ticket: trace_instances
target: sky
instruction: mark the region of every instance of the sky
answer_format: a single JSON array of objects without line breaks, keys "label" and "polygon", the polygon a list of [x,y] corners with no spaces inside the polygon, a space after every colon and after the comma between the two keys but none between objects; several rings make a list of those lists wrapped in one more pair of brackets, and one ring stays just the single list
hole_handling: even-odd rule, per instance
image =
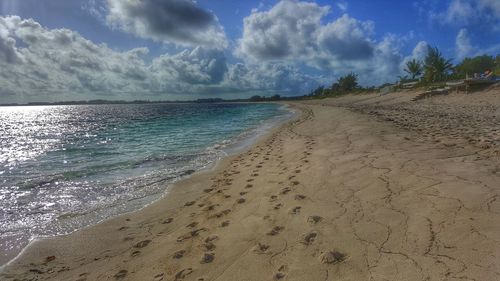
[{"label": "sky", "polygon": [[403,74],[404,64],[411,59],[423,59],[429,46],[435,46],[456,63],[466,57],[485,54],[494,55],[500,54],[500,0],[425,0],[405,1],[383,0],[344,0],[334,1],[264,0],[258,1],[210,0],[0,0],[0,103],[102,99],[115,100],[190,100],[200,98],[241,98],[256,95],[274,95],[291,96],[306,94],[319,85],[330,85],[341,76],[354,71],[357,75],[362,86],[372,86],[395,81]]}]

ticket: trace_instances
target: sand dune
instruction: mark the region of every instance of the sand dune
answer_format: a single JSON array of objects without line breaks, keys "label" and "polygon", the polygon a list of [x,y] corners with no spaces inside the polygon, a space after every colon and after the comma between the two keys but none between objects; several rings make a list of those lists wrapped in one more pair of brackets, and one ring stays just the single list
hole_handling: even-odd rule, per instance
[{"label": "sand dune", "polygon": [[340,99],[293,103],[302,113],[298,119],[277,129],[246,152],[224,160],[214,169],[200,173],[176,185],[167,197],[138,212],[122,216],[67,236],[35,243],[18,259],[9,265],[0,276],[4,280],[24,279],[31,280],[339,280],[500,280],[500,160],[491,153],[481,153],[484,149],[468,142],[453,146],[423,139],[421,131],[396,126],[367,114],[356,113],[351,101],[344,99],[343,107],[339,107]]}]

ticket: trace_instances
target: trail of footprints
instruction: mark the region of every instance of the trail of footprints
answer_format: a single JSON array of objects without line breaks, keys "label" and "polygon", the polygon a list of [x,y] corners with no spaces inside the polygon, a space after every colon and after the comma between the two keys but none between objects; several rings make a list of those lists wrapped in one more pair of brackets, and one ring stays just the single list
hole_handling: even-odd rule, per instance
[{"label": "trail of footprints", "polygon": [[[203,190],[203,195],[195,201],[186,201],[178,212],[186,212],[193,220],[186,225],[176,225],[174,216],[164,218],[158,223],[150,222],[137,225],[137,227],[148,229],[149,237],[136,237],[129,223],[131,219],[125,219],[125,225],[116,230],[122,232],[128,232],[125,241],[130,241],[130,260],[140,257],[143,251],[155,244],[154,237],[158,236],[173,235],[178,232],[184,232],[175,239],[178,245],[177,249],[170,254],[171,263],[166,264],[168,268],[177,268],[174,273],[160,272],[153,275],[153,280],[182,280],[194,277],[197,267],[208,266],[217,261],[217,243],[221,238],[215,232],[231,225],[230,214],[238,210],[239,206],[249,203],[248,196],[255,188],[264,187],[271,187],[274,193],[270,195],[268,201],[269,207],[274,213],[263,218],[270,226],[266,233],[262,233],[261,239],[273,239],[287,230],[284,226],[275,224],[275,216],[282,212],[288,216],[295,217],[303,214],[306,221],[311,227],[311,231],[298,238],[301,243],[307,246],[313,244],[319,234],[313,227],[324,219],[314,215],[306,216],[300,203],[309,198],[301,192],[303,188],[302,183],[297,179],[309,163],[311,154],[316,142],[314,138],[296,133],[293,128],[313,117],[312,111],[306,111],[302,118],[290,123],[285,129],[273,134],[267,142],[233,159],[228,168],[212,178],[212,185]],[[289,159],[285,160],[285,138],[301,142],[305,149],[296,155],[299,159],[293,159],[298,164],[289,170]],[[274,183],[257,183],[260,176],[266,173],[266,168],[274,164],[279,170],[281,181]],[[342,261],[346,256],[337,252],[326,252],[319,262],[333,263]],[[267,244],[261,241],[253,247],[252,253],[262,255],[271,255],[274,250]],[[242,167],[252,167],[248,177],[244,179],[244,183],[238,186],[234,183],[235,177],[241,173],[238,169]],[[287,270],[287,265],[280,265],[270,279],[278,280],[286,278]],[[186,266],[182,263],[185,257],[200,254],[199,263]],[[130,274],[128,270],[121,268],[112,276],[117,280],[125,279]],[[281,199],[290,196],[296,204],[289,206],[285,206]],[[82,273],[79,281],[85,281],[87,273]],[[202,276],[194,280],[202,281],[208,280]],[[95,257],[95,262],[103,257]],[[107,253],[104,258],[111,258]],[[216,205],[213,201],[222,202]],[[69,268],[64,268],[60,270],[69,270]]]},{"label": "trail of footprints", "polygon": [[[186,245],[172,254],[171,258],[173,262],[180,262],[187,256],[199,249],[203,252],[199,260],[199,264],[184,267],[172,276],[168,276],[164,273],[160,273],[154,276],[154,280],[184,280],[196,272],[196,267],[209,265],[217,260],[217,241],[221,238],[217,235],[213,234],[216,230],[230,226],[231,222],[228,217],[232,212],[237,211],[238,206],[248,203],[246,196],[256,187],[255,181],[258,177],[266,172],[265,168],[271,159],[275,160],[282,176],[285,180],[277,182],[277,187],[272,189],[278,191],[268,197],[269,208],[276,212],[282,211],[291,216],[298,216],[303,212],[300,203],[304,200],[308,200],[307,196],[301,193],[302,184],[297,178],[309,162],[312,151],[316,142],[314,138],[296,133],[292,128],[312,118],[312,112],[306,112],[305,117],[289,124],[287,129],[276,133],[263,145],[258,146],[250,151],[235,158],[230,164],[229,168],[212,178],[213,184],[209,187],[203,190],[205,195],[195,201],[187,201],[182,206],[192,212],[193,221],[184,226],[186,232],[175,239],[180,246]],[[285,147],[284,142],[285,138],[302,141],[305,148],[300,154],[298,164],[290,170],[284,158]],[[319,216],[311,215],[304,218],[311,227],[311,231],[302,235],[298,240],[305,246],[313,244],[319,234],[313,227],[324,219]],[[320,262],[327,263],[341,262],[346,256],[337,252],[327,252],[321,256]],[[240,174],[239,167],[253,168],[241,187],[235,186],[233,176]],[[262,238],[272,239],[286,231],[285,226],[279,225],[272,225]],[[140,255],[140,249],[148,247],[153,240],[147,239],[134,244],[131,248],[131,258]],[[258,241],[251,251],[256,254],[267,254],[272,252],[271,246]],[[286,277],[287,266],[282,264],[271,278],[275,280],[280,280]],[[280,199],[290,195],[296,204],[292,206],[284,206]],[[114,276],[117,280],[125,278],[129,272],[121,269]],[[171,225],[175,220],[170,217],[164,219],[161,223],[165,225]],[[213,204],[212,200],[217,197],[224,200],[222,204]],[[274,220],[270,215],[263,218],[273,224]],[[202,281],[207,279],[201,277],[195,280]],[[128,229],[124,226],[120,231]],[[267,186],[274,183],[266,183]]]}]

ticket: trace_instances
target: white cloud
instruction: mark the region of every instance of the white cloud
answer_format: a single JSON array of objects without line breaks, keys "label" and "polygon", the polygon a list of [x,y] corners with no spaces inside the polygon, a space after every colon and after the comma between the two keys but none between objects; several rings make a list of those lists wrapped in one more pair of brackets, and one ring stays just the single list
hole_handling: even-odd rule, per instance
[{"label": "white cloud", "polygon": [[113,27],[136,35],[142,38],[151,39],[159,42],[172,43],[188,47],[199,46],[220,49],[226,48],[228,44],[224,31],[217,18],[212,12],[201,9],[193,0],[107,0],[108,12],[106,19],[107,23]]},{"label": "white cloud", "polygon": [[[112,99],[189,99],[203,96],[212,93],[226,93],[229,98],[239,97],[252,91],[256,93],[279,92],[290,94],[300,94],[308,91],[307,86],[314,85],[314,78],[303,75],[294,68],[279,65],[245,66],[227,64],[224,54],[221,50],[198,47],[175,54],[166,54],[153,58],[149,57],[147,48],[138,48],[123,52],[116,51],[103,44],[96,44],[84,38],[76,32],[66,29],[48,29],[31,19],[22,19],[16,16],[0,17],[0,85],[0,102],[10,102],[93,99],[97,98]],[[235,71],[242,67],[244,71]]]},{"label": "white cloud", "polygon": [[444,16],[444,21],[449,23],[467,24],[471,20],[477,16],[475,9],[470,1],[466,0],[453,0],[450,4]]},{"label": "white cloud", "polygon": [[451,0],[445,11],[439,12],[430,12],[430,19],[444,24],[453,25],[464,27],[473,24],[479,24],[484,26],[488,26],[495,31],[500,31],[500,1],[496,0]]},{"label": "white cloud", "polygon": [[267,11],[254,10],[244,21],[243,35],[234,54],[250,63],[261,63],[262,61],[298,64],[303,64],[338,75],[342,75],[350,71],[358,73],[361,81],[367,84],[374,84],[396,78],[400,72],[399,67],[402,57],[399,53],[399,48],[400,41],[394,36],[388,36],[378,43],[374,38],[374,23],[369,21],[360,21],[345,14],[331,22],[322,22],[330,10],[330,6],[320,6],[316,3],[293,0],[283,0]]},{"label": "white cloud", "polygon": [[247,91],[252,91],[257,93],[262,92],[284,93],[288,95],[296,95],[305,93],[319,85],[317,78],[305,75],[296,68],[290,65],[271,63],[267,63],[256,65],[246,65],[242,63],[238,63],[230,66],[226,79],[224,83],[226,87]]},{"label": "white cloud", "polygon": [[464,28],[459,31],[456,37],[455,48],[457,59],[462,59],[466,57],[472,57],[480,55],[489,54],[498,54],[500,51],[500,44],[497,44],[482,48],[474,45],[471,40],[468,31]]},{"label": "white cloud", "polygon": [[500,19],[500,1],[496,0],[479,0],[478,7],[484,10],[490,10],[491,13],[498,19]]},{"label": "white cloud", "polygon": [[86,0],[88,1],[82,3],[81,8],[92,16],[98,19],[103,22],[105,22],[105,19],[107,11],[107,7],[106,2],[95,0]]},{"label": "white cloud", "polygon": [[269,11],[263,11],[253,10],[250,16],[244,18],[244,23],[243,36],[240,41],[236,54],[242,57],[258,60],[282,60],[300,57],[304,57],[315,52],[317,31],[321,18],[328,13],[329,7],[321,7],[314,3],[290,1],[281,1]]},{"label": "white cloud", "polygon": [[344,1],[341,1],[336,4],[337,6],[340,10],[340,11],[345,12],[347,11],[348,7],[348,3]]},{"label": "white cloud", "polygon": [[469,55],[471,55],[475,50],[475,49],[472,45],[467,30],[464,28],[458,32],[456,39],[456,54],[458,59],[462,59]]},{"label": "white cloud", "polygon": [[421,41],[416,44],[416,45],[412,51],[412,53],[404,58],[401,63],[400,66],[400,70],[403,71],[406,67],[406,63],[409,61],[414,59],[423,63],[429,49],[429,44],[425,41]]},{"label": "white cloud", "polygon": [[428,53],[429,45],[426,41],[421,41],[419,42],[418,42],[414,49],[412,51],[411,58],[414,59],[421,60],[423,61]]},{"label": "white cloud", "polygon": [[331,7],[321,6],[315,3],[290,0],[283,0],[267,11],[253,11],[248,17],[244,18],[244,25],[243,36],[240,40],[235,55],[254,61],[266,60],[273,61],[295,61],[300,60],[316,66],[332,59],[338,61],[363,59],[372,56],[374,47],[369,37],[373,32],[373,22],[362,22],[350,17],[346,14],[334,21],[323,25],[321,21],[329,12]]}]

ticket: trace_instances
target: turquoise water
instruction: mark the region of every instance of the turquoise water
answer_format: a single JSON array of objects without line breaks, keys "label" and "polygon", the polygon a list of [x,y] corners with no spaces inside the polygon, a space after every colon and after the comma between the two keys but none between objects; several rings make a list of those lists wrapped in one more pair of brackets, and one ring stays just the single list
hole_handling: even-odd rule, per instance
[{"label": "turquoise water", "polygon": [[13,107],[0,107],[0,226],[0,248],[4,254],[0,259],[0,264],[6,261],[23,248],[32,237],[49,236],[71,232],[79,228],[94,224],[103,219],[140,208],[164,195],[168,184],[205,167],[226,154],[226,150],[260,133],[271,120],[277,121],[289,117],[290,112],[275,104],[147,104],[143,105],[92,105]]}]

